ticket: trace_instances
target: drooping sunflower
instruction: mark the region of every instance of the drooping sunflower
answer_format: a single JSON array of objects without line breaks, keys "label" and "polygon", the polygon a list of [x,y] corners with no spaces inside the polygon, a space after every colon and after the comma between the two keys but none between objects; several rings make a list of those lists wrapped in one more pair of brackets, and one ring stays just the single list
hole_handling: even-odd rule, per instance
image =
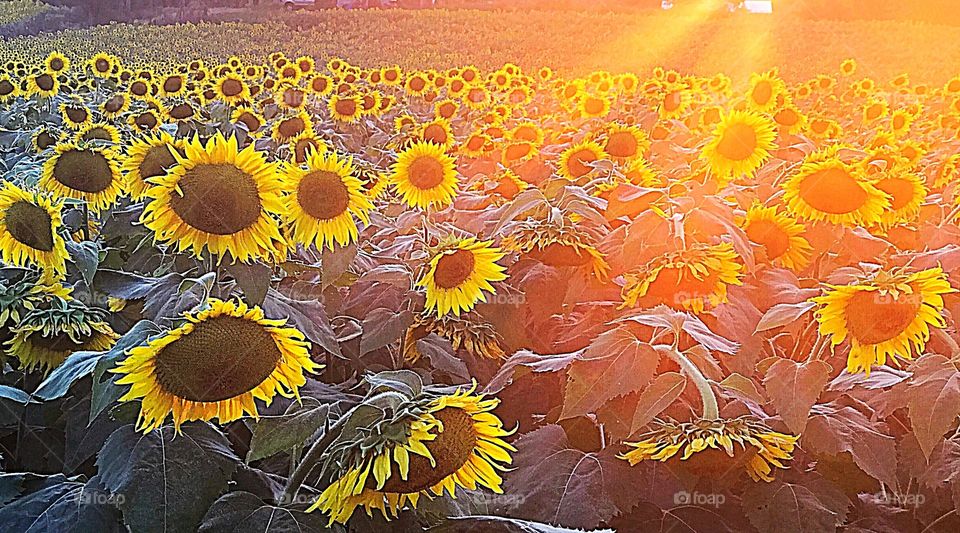
[{"label": "drooping sunflower", "polygon": [[489,241],[479,241],[475,238],[455,240],[441,245],[433,254],[421,279],[417,282],[417,286],[426,289],[426,311],[435,311],[438,317],[451,313],[457,316],[472,309],[480,301],[486,301],[485,291],[495,295],[495,290],[491,283],[506,279],[505,268],[496,263],[506,255]]},{"label": "drooping sunflower", "polygon": [[721,121],[714,130],[710,140],[702,149],[701,158],[709,164],[712,174],[721,179],[734,178],[752,174],[769,158],[771,150],[775,149],[776,124],[765,116],[754,112],[734,110],[724,115]]},{"label": "drooping sunflower", "polygon": [[788,215],[778,212],[776,207],[764,207],[759,204],[754,204],[747,212],[742,226],[747,236],[752,242],[762,245],[769,261],[795,271],[803,269],[809,262],[813,249],[809,243],[802,235],[805,230],[804,226]]},{"label": "drooping sunflower", "polygon": [[62,278],[66,272],[65,264],[68,257],[63,237],[58,232],[62,225],[62,202],[55,202],[49,197],[33,192],[28,192],[6,181],[0,193],[0,255],[5,263],[23,267],[33,264],[43,269],[50,279]]},{"label": "drooping sunflower", "polygon": [[136,139],[128,146],[126,156],[121,166],[121,170],[125,173],[126,183],[126,191],[132,199],[139,200],[146,196],[146,192],[153,185],[147,180],[165,175],[168,170],[178,163],[171,150],[176,150],[182,154],[184,143],[180,140],[176,140],[169,134],[164,131],[157,134]]},{"label": "drooping sunflower", "polygon": [[792,214],[804,219],[814,221],[827,221],[834,224],[871,226],[880,221],[884,211],[890,204],[889,196],[864,178],[862,169],[847,163],[834,156],[829,156],[822,159],[818,158],[805,162],[797,172],[784,183],[784,201]]},{"label": "drooping sunflower", "polygon": [[[746,415],[740,418],[713,420],[702,419],[691,422],[655,421],[652,430],[643,436],[643,440],[633,443],[625,443],[631,450],[619,456],[633,465],[646,460],[666,462],[682,451],[680,460],[686,462],[691,459],[706,470],[722,474],[731,467],[742,466],[754,481],[773,482],[772,467],[784,469],[788,468],[783,462],[790,461],[799,437],[774,431],[761,421]],[[741,445],[739,451],[735,444]]]},{"label": "drooping sunflower", "polygon": [[274,124],[272,130],[272,138],[279,143],[285,143],[303,133],[313,131],[313,125],[309,114],[303,111],[289,115],[279,117]]},{"label": "drooping sunflower", "polygon": [[207,308],[195,313],[185,313],[181,325],[150,340],[147,344],[131,349],[128,356],[110,371],[123,375],[116,383],[132,386],[120,401],[142,400],[138,427],[146,433],[160,427],[170,413],[177,431],[185,421],[218,419],[221,424],[237,420],[245,414],[259,417],[255,400],[261,400],[268,406],[276,395],[299,399],[299,388],[307,382],[304,373],[315,373],[323,367],[310,359],[309,346],[301,332],[286,325],[286,319],[268,319],[260,307],[248,307],[245,303],[210,299]]},{"label": "drooping sunflower", "polygon": [[[510,454],[515,448],[502,439],[512,433],[504,429],[501,420],[491,412],[500,402],[496,398],[487,399],[474,393],[475,386],[469,389],[462,389],[452,394],[440,396],[418,409],[403,409],[409,415],[399,422],[390,424],[395,431],[375,433],[384,436],[375,447],[363,449],[358,444],[343,452],[343,461],[329,461],[330,464],[343,464],[339,477],[327,487],[307,512],[319,510],[330,515],[330,523],[346,523],[359,506],[369,514],[376,508],[387,518],[396,517],[405,506],[416,507],[421,497],[443,496],[446,492],[453,498],[458,487],[475,491],[479,485],[500,494],[502,479],[497,472],[512,461]],[[398,435],[392,439],[386,435]]]},{"label": "drooping sunflower", "polygon": [[334,244],[344,246],[357,240],[359,233],[356,219],[360,219],[364,224],[369,224],[368,212],[374,207],[369,199],[364,195],[361,182],[357,177],[351,158],[343,158],[332,152],[314,152],[307,157],[306,166],[288,166],[283,175],[283,188],[291,192],[284,198],[286,222],[292,241],[308,246],[313,243],[319,251],[325,247],[334,248]]},{"label": "drooping sunflower", "polygon": [[944,306],[943,295],[955,292],[942,269],[938,267],[912,273],[899,270],[879,271],[863,279],[845,286],[829,285],[824,294],[810,300],[821,306],[815,313],[821,335],[830,336],[832,345],[837,346],[849,337],[850,349],[847,361],[847,371],[853,373],[864,371],[869,374],[872,366],[886,364],[888,357],[893,365],[899,365],[898,358],[911,359],[914,353],[921,355],[930,334],[930,327],[941,328],[947,326],[942,314]]},{"label": "drooping sunflower", "polygon": [[589,164],[604,159],[608,156],[597,142],[589,140],[585,140],[566,149],[560,154],[557,171],[560,176],[569,180],[574,181],[585,176],[591,172],[594,168]]},{"label": "drooping sunflower", "polygon": [[42,308],[33,309],[25,316],[17,327],[11,330],[15,335],[6,343],[7,355],[18,358],[24,370],[29,372],[35,369],[45,373],[60,365],[72,353],[78,351],[102,351],[110,349],[118,337],[99,313],[78,301],[71,298],[67,299],[58,296]]},{"label": "drooping sunflower", "polygon": [[44,98],[54,98],[60,91],[61,83],[57,76],[46,72],[40,72],[27,77],[26,95],[37,95]]},{"label": "drooping sunflower", "polygon": [[881,177],[872,183],[875,187],[890,196],[890,207],[884,210],[879,222],[881,226],[890,227],[900,223],[913,221],[919,214],[921,206],[927,195],[927,188],[922,178],[911,172],[894,172]]},{"label": "drooping sunflower", "polygon": [[57,146],[54,155],[45,162],[39,186],[53,193],[57,196],[85,200],[92,211],[98,213],[112,205],[122,190],[122,180],[116,154],[113,150],[105,147],[91,146],[82,147],[76,144],[62,144]]},{"label": "drooping sunflower", "polygon": [[449,340],[454,350],[462,349],[474,357],[490,359],[503,359],[507,357],[502,347],[503,339],[494,326],[486,322],[476,313],[471,311],[457,316],[448,314],[438,317],[429,311],[417,315],[405,333],[402,351],[403,358],[410,363],[415,363],[420,359],[421,355],[416,342],[432,333]]},{"label": "drooping sunflower", "polygon": [[623,307],[641,306],[650,307],[662,304],[675,309],[692,311],[697,314],[726,302],[728,285],[742,285],[743,268],[739,256],[729,243],[716,244],[696,243],[685,249],[665,253],[639,268],[624,274],[625,283],[622,289]]},{"label": "drooping sunflower", "polygon": [[119,129],[111,124],[100,122],[90,122],[79,129],[75,136],[76,143],[84,143],[94,141],[98,141],[112,145],[119,145],[122,137]]},{"label": "drooping sunflower", "polygon": [[263,154],[251,145],[239,151],[236,137],[225,138],[220,133],[203,144],[198,138],[184,145],[184,155],[171,151],[178,163],[163,175],[152,179],[154,185],[145,192],[149,199],[140,221],[154,232],[158,241],[176,244],[180,251],[189,249],[199,257],[205,248],[221,260],[226,255],[244,262],[259,258],[278,259],[285,257],[286,249],[275,214],[283,212],[282,183],[274,164],[267,162]]},{"label": "drooping sunflower", "polygon": [[36,130],[31,137],[31,145],[36,153],[40,153],[57,145],[61,137],[59,133],[52,130],[46,127],[41,127]]},{"label": "drooping sunflower", "polygon": [[442,147],[429,142],[417,141],[401,152],[391,170],[390,182],[407,205],[421,209],[445,207],[451,203],[456,195],[459,187],[459,181],[454,158],[447,154]]},{"label": "drooping sunflower", "polygon": [[264,118],[252,108],[242,106],[235,108],[231,115],[231,121],[238,124],[243,124],[250,136],[257,138],[259,131],[263,126],[265,122]]},{"label": "drooping sunflower", "polygon": [[556,267],[572,267],[576,268],[589,266],[593,274],[601,281],[608,278],[610,267],[601,251],[597,250],[595,237],[586,231],[584,227],[575,224],[568,220],[558,223],[541,219],[532,219],[519,223],[502,241],[502,248],[520,253],[545,265]]}]

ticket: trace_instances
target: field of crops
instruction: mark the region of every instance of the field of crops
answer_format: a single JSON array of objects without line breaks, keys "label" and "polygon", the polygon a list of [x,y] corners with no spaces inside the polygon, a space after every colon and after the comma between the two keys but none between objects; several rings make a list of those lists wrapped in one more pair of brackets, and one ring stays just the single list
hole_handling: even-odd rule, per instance
[{"label": "field of crops", "polygon": [[775,18],[705,20],[574,12],[432,11],[310,13],[280,20],[173,26],[115,25],[5,41],[0,61],[0,532],[476,531],[561,533],[572,531],[960,531],[960,341],[960,72],[960,42],[947,27],[883,23],[790,22]]}]

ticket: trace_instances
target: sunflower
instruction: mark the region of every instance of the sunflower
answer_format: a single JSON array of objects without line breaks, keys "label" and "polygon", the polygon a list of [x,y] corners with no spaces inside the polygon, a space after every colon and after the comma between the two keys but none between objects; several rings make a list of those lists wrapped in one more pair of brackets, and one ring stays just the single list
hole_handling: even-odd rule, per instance
[{"label": "sunflower", "polygon": [[597,142],[589,140],[584,140],[568,148],[561,153],[559,159],[558,172],[560,176],[571,181],[575,181],[589,174],[593,169],[591,163],[608,157],[604,150]]},{"label": "sunflower", "polygon": [[116,154],[109,148],[93,146],[80,147],[76,144],[61,144],[56,147],[55,154],[44,163],[39,186],[53,193],[59,197],[67,197],[86,201],[89,207],[95,214],[112,205],[122,191],[122,180]]},{"label": "sunflower", "polygon": [[165,131],[158,134],[137,139],[129,146],[121,167],[126,179],[126,191],[132,199],[139,200],[145,197],[147,190],[153,185],[147,180],[165,175],[168,170],[178,163],[172,152],[174,150],[183,153],[183,142],[175,139]]},{"label": "sunflower", "polygon": [[183,314],[184,323],[150,340],[147,344],[131,349],[128,356],[110,371],[122,375],[117,384],[132,386],[120,401],[142,399],[138,427],[145,432],[159,428],[170,413],[177,432],[184,421],[218,419],[221,424],[237,420],[245,414],[258,418],[256,398],[269,405],[277,394],[299,399],[299,388],[306,383],[304,372],[315,373],[323,367],[310,359],[309,346],[301,332],[286,325],[286,319],[267,319],[260,307],[248,307],[245,303],[211,299],[203,311]]},{"label": "sunflower", "polygon": [[626,161],[637,157],[641,157],[650,148],[650,141],[646,133],[637,126],[614,123],[607,128],[603,149],[611,158],[620,161]]},{"label": "sunflower", "polygon": [[8,74],[0,74],[0,103],[5,103],[21,95],[20,87],[12,80]]},{"label": "sunflower", "polygon": [[56,297],[49,304],[31,311],[25,316],[17,327],[10,330],[15,335],[6,343],[8,356],[14,356],[18,358],[25,373],[36,370],[46,373],[63,363],[71,353],[79,351],[105,351],[112,347],[118,336],[102,318],[98,312],[87,307],[78,300]]},{"label": "sunflower", "polygon": [[106,119],[115,119],[128,111],[131,105],[131,101],[126,94],[118,92],[113,94],[100,106],[100,110]]},{"label": "sunflower", "polygon": [[776,128],[775,123],[763,115],[754,112],[734,110],[724,115],[720,123],[715,127],[711,139],[702,149],[701,158],[708,163],[713,174],[722,179],[750,175],[759,168],[770,155],[770,151],[775,148]]},{"label": "sunflower", "polygon": [[841,161],[837,156],[829,155],[823,158],[817,156],[804,163],[797,172],[784,183],[784,201],[793,215],[812,221],[828,221],[833,224],[870,226],[879,222],[884,212],[890,205],[889,196],[864,178],[862,168]]},{"label": "sunflower", "polygon": [[55,51],[50,53],[44,61],[44,67],[47,72],[53,74],[58,74],[67,71],[71,64],[70,60],[60,52]]},{"label": "sunflower", "polygon": [[64,239],[58,232],[62,225],[62,202],[54,202],[47,196],[22,190],[11,182],[6,182],[0,192],[0,255],[5,263],[23,267],[31,264],[42,268],[51,280],[61,278],[66,274],[65,264],[68,257]]},{"label": "sunflower", "polygon": [[234,73],[227,73],[216,80],[213,85],[214,91],[219,98],[230,105],[236,105],[250,99],[250,89],[241,75]]},{"label": "sunflower", "polygon": [[802,235],[805,230],[804,226],[789,216],[778,212],[776,207],[764,207],[758,203],[751,207],[747,212],[742,226],[748,238],[753,242],[762,246],[769,261],[795,271],[801,270],[808,264],[813,248]]},{"label": "sunflower", "polygon": [[467,157],[476,158],[481,157],[492,149],[492,139],[487,135],[482,132],[473,132],[459,145],[459,150],[461,154]]},{"label": "sunflower", "polygon": [[504,145],[501,152],[501,163],[505,166],[515,166],[524,162],[528,161],[536,156],[538,152],[536,145],[529,141],[523,140],[515,140]]},{"label": "sunflower", "polygon": [[174,242],[179,250],[191,249],[199,257],[205,248],[222,259],[225,254],[245,262],[258,258],[279,259],[285,255],[285,244],[274,214],[283,212],[282,185],[274,164],[267,162],[263,154],[251,145],[239,151],[236,137],[225,138],[220,133],[203,144],[198,138],[184,145],[185,156],[172,152],[178,163],[164,175],[153,179],[153,185],[145,192],[149,200],[140,221],[155,233],[157,241]]},{"label": "sunflower", "polygon": [[78,130],[90,123],[92,115],[83,103],[78,101],[60,103],[59,108],[63,122],[69,128],[73,130]]},{"label": "sunflower", "polygon": [[416,342],[432,333],[448,340],[456,351],[462,349],[474,357],[497,360],[508,357],[502,347],[503,340],[496,328],[471,311],[457,316],[448,314],[437,317],[434,313],[426,312],[417,315],[405,333],[402,351],[403,358],[411,364],[417,362],[421,356]]},{"label": "sunflower", "polygon": [[595,247],[595,238],[580,227],[568,221],[558,223],[537,219],[531,219],[518,224],[502,241],[502,248],[521,253],[527,257],[549,266],[558,267],[578,267],[590,266],[593,273],[600,281],[608,278],[610,268],[603,254]]},{"label": "sunflower", "polygon": [[345,95],[336,94],[331,96],[328,102],[328,109],[332,117],[339,122],[353,123],[358,121],[362,113],[362,106],[363,102],[360,96],[355,94]]},{"label": "sunflower", "polygon": [[291,139],[305,132],[312,132],[313,128],[312,121],[309,114],[302,111],[291,115],[282,116],[275,121],[272,130],[272,137],[276,142],[281,143],[287,142]]},{"label": "sunflower", "polygon": [[307,512],[317,510],[330,514],[330,523],[346,523],[358,506],[369,512],[377,508],[386,518],[395,517],[406,506],[416,507],[421,497],[442,496],[446,493],[454,497],[458,486],[474,491],[480,485],[500,494],[502,479],[496,471],[505,469],[502,465],[511,463],[510,453],[517,450],[502,439],[512,433],[504,429],[501,420],[491,412],[500,401],[474,394],[475,387],[438,397],[416,411],[407,408],[402,411],[409,414],[399,422],[390,425],[395,431],[377,433],[385,436],[372,448],[361,447],[358,442],[345,453],[344,461],[327,461],[331,464],[344,464],[346,468],[334,482],[324,490]]},{"label": "sunflower", "polygon": [[921,355],[930,334],[930,327],[942,328],[947,325],[942,315],[944,305],[943,295],[955,292],[942,269],[938,267],[912,273],[899,270],[879,271],[859,281],[843,286],[829,285],[822,296],[810,300],[821,306],[815,313],[821,335],[829,336],[834,347],[850,337],[850,349],[846,369],[852,373],[863,371],[869,374],[872,365],[884,365],[889,357],[893,364],[898,365],[898,358],[911,359],[914,353]]},{"label": "sunflower", "polygon": [[94,141],[102,141],[114,145],[120,144],[121,138],[121,134],[119,129],[111,124],[96,122],[91,122],[79,129],[75,136],[76,143],[82,143]]},{"label": "sunflower", "polygon": [[104,78],[109,76],[114,70],[119,62],[119,59],[106,53],[100,52],[91,57],[88,63],[91,72],[95,77]]},{"label": "sunflower", "polygon": [[289,149],[294,163],[299,164],[306,162],[311,153],[325,153],[328,149],[327,145],[324,141],[312,132],[304,132],[289,141]]},{"label": "sunflower", "polygon": [[578,109],[583,116],[591,118],[607,116],[611,108],[611,103],[609,99],[600,95],[591,95],[585,93],[580,95]]},{"label": "sunflower", "polygon": [[754,73],[751,77],[749,91],[748,89],[747,101],[750,108],[760,113],[769,113],[773,111],[777,108],[778,96],[786,92],[786,88],[785,84],[777,75],[776,70],[760,74]]},{"label": "sunflower", "polygon": [[46,127],[41,127],[36,130],[31,137],[31,143],[36,153],[40,153],[49,148],[54,147],[57,145],[60,139],[60,135]]},{"label": "sunflower", "polygon": [[[618,456],[633,465],[646,460],[666,462],[682,451],[680,461],[687,461],[694,457],[697,463],[720,475],[727,470],[726,465],[732,462],[732,466],[742,466],[754,481],[773,482],[772,467],[787,469],[782,461],[790,461],[799,437],[775,432],[761,421],[748,416],[738,418],[714,420],[701,419],[692,422],[656,421],[651,431],[643,436],[643,440],[633,443],[625,443],[632,450]],[[741,450],[737,450],[735,443],[740,445]]]},{"label": "sunflower", "polygon": [[422,141],[432,143],[440,146],[446,149],[450,149],[454,142],[454,138],[450,123],[446,119],[438,118],[425,123],[419,126],[418,131],[418,135]]},{"label": "sunflower", "polygon": [[243,124],[247,131],[252,137],[256,137],[259,131],[265,122],[264,117],[251,108],[247,107],[238,107],[231,113],[231,121],[237,124]]},{"label": "sunflower", "polygon": [[922,178],[914,173],[906,172],[899,172],[883,176],[873,182],[874,186],[881,191],[889,195],[890,199],[890,207],[884,211],[879,222],[881,226],[888,228],[904,222],[911,222],[919,216],[921,206],[927,195],[928,190]]},{"label": "sunflower", "polygon": [[658,112],[661,119],[666,120],[677,120],[681,119],[691,106],[693,99],[691,92],[683,85],[676,86],[667,88],[661,96]]},{"label": "sunflower", "polygon": [[391,170],[390,182],[408,206],[423,209],[434,207],[444,208],[452,202],[458,191],[459,181],[454,158],[445,153],[443,148],[432,143],[416,141],[400,153]]},{"label": "sunflower", "polygon": [[37,95],[46,98],[52,98],[58,94],[61,84],[57,76],[45,72],[41,72],[27,77],[26,95]]},{"label": "sunflower", "polygon": [[319,251],[326,247],[333,249],[335,244],[344,246],[357,240],[359,233],[356,219],[360,219],[364,224],[369,224],[368,212],[374,207],[363,193],[361,181],[357,177],[351,158],[342,158],[332,152],[325,153],[314,151],[307,157],[306,168],[299,166],[287,166],[283,176],[283,188],[291,192],[284,198],[285,214],[292,241],[308,246],[314,243]]},{"label": "sunflower", "polygon": [[639,268],[624,274],[625,283],[622,290],[623,303],[620,308],[634,306],[653,307],[661,303],[678,310],[689,310],[699,314],[710,308],[714,308],[727,301],[727,288],[731,285],[741,285],[742,269],[738,255],[729,243],[712,244],[696,243],[686,249],[665,253]]},{"label": "sunflower", "polygon": [[496,263],[506,255],[489,241],[479,241],[473,238],[455,240],[444,244],[432,255],[426,271],[416,285],[426,289],[426,311],[434,311],[441,317],[451,312],[457,316],[472,309],[480,301],[486,301],[484,290],[494,295],[495,291],[491,283],[506,279],[505,268]]}]

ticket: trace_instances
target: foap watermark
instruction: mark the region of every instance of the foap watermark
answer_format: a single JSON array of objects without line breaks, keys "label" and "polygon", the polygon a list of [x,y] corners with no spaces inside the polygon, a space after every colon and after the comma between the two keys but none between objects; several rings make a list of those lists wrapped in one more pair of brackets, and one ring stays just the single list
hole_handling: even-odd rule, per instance
[{"label": "foap watermark", "polygon": [[877,502],[883,504],[900,508],[917,508],[924,504],[925,500],[925,496],[919,493],[913,494],[899,494],[892,492],[882,491],[872,495]]},{"label": "foap watermark", "polygon": [[679,505],[711,506],[715,508],[718,508],[725,503],[725,495],[718,493],[707,493],[681,491],[674,493],[674,504]]},{"label": "foap watermark", "polygon": [[118,507],[124,504],[126,500],[125,496],[121,493],[112,494],[103,492],[83,490],[78,498],[78,503],[81,505],[92,505],[101,506],[106,505]]}]

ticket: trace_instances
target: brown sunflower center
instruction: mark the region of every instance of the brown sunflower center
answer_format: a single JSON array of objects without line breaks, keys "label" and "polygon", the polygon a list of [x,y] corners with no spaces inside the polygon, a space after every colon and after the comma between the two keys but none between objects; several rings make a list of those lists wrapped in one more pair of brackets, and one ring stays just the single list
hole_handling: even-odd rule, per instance
[{"label": "brown sunflower center", "polygon": [[342,214],[347,210],[350,200],[349,191],[340,176],[330,171],[316,170],[303,177],[298,187],[298,193],[297,200],[303,210],[313,217],[320,220],[330,220]]},{"label": "brown sunflower center", "polygon": [[609,135],[606,145],[606,152],[612,156],[624,158],[635,156],[639,147],[635,137],[630,132],[616,132]]},{"label": "brown sunflower center", "polygon": [[5,80],[0,80],[0,96],[6,96],[13,93],[16,87],[8,80],[4,79]]},{"label": "brown sunflower center", "polygon": [[156,356],[156,379],[163,390],[179,398],[197,402],[215,402],[237,397],[254,389],[273,373],[281,359],[282,355],[270,332],[256,322],[243,318],[228,316],[217,316],[195,324],[193,331],[174,341],[159,351]]},{"label": "brown sunflower center", "polygon": [[281,121],[277,127],[277,133],[284,138],[290,138],[295,136],[304,131],[305,124],[302,118],[298,117],[292,117]]},{"label": "brown sunflower center", "polygon": [[113,181],[113,173],[108,160],[104,154],[98,151],[90,150],[73,149],[60,154],[54,166],[53,175],[55,180],[70,189],[87,193],[97,193],[102,192],[109,188]]},{"label": "brown sunflower center", "polygon": [[241,94],[243,91],[244,86],[240,81],[232,78],[230,78],[221,83],[221,90],[224,95],[228,97],[235,97]]},{"label": "brown sunflower center", "polygon": [[799,195],[812,207],[818,211],[831,214],[845,214],[853,212],[862,207],[867,200],[867,193],[853,175],[841,168],[834,167],[819,170],[807,176],[799,184]]},{"label": "brown sunflower center", "polygon": [[9,233],[19,242],[31,248],[47,252],[52,251],[54,246],[53,237],[52,221],[48,212],[43,208],[25,200],[21,200],[12,204],[4,213],[4,222]]},{"label": "brown sunflower center", "polygon": [[84,108],[80,107],[69,107],[64,110],[66,115],[69,120],[75,123],[81,123],[87,120],[89,115],[88,111]]},{"label": "brown sunflower center", "polygon": [[587,113],[591,115],[596,115],[602,113],[604,107],[604,103],[601,99],[597,98],[587,98],[584,104],[584,108]]},{"label": "brown sunflower center", "polygon": [[338,114],[344,116],[348,117],[352,117],[357,111],[357,105],[354,99],[346,98],[348,99],[340,99],[336,102],[335,107]]},{"label": "brown sunflower center", "polygon": [[189,118],[194,115],[194,109],[190,104],[186,103],[182,103],[174,106],[170,109],[169,116],[177,120],[184,120]]},{"label": "brown sunflower center", "polygon": [[433,157],[427,156],[420,156],[413,161],[409,167],[409,180],[414,187],[421,189],[431,189],[441,184],[444,178],[444,169],[442,163]]},{"label": "brown sunflower center", "polygon": [[771,83],[763,81],[757,84],[752,93],[753,98],[756,103],[763,105],[769,102],[773,95],[773,89]]},{"label": "brown sunflower center", "polygon": [[717,272],[708,272],[702,275],[700,279],[690,273],[688,266],[684,265],[677,267],[664,268],[657,275],[656,279],[650,283],[645,297],[678,309],[688,305],[695,299],[706,299],[715,294],[719,277]]},{"label": "brown sunflower center", "polygon": [[682,102],[682,98],[681,93],[677,92],[672,92],[665,95],[663,103],[665,110],[670,112],[675,111],[680,107]]},{"label": "brown sunflower center", "polygon": [[162,176],[166,174],[167,170],[176,164],[176,160],[172,153],[168,145],[164,144],[159,146],[153,146],[148,150],[139,166],[140,176],[143,180],[154,177]]},{"label": "brown sunflower center", "polygon": [[141,81],[137,81],[132,83],[130,87],[130,91],[134,94],[138,96],[143,96],[147,94],[149,90],[149,88],[147,84]]},{"label": "brown sunflower center", "polygon": [[113,137],[110,131],[103,127],[96,127],[87,131],[82,135],[82,139],[86,141],[94,140],[98,140],[113,141]]},{"label": "brown sunflower center", "polygon": [[173,193],[170,198],[171,207],[183,221],[192,227],[211,234],[220,235],[231,235],[251,226],[257,221],[261,213],[261,205],[257,183],[253,177],[232,164],[222,163],[218,164],[200,164],[186,171],[177,184],[184,195]]},{"label": "brown sunflower center", "polygon": [[518,142],[509,145],[506,147],[504,156],[506,160],[513,161],[523,159],[531,153],[532,147],[529,142]]},{"label": "brown sunflower center", "polygon": [[433,441],[428,441],[424,443],[436,461],[436,466],[431,466],[429,459],[416,454],[410,454],[408,478],[404,481],[395,467],[381,491],[389,493],[414,493],[431,488],[449,476],[454,474],[468,462],[477,444],[478,438],[471,416],[461,408],[447,407],[432,414],[443,424],[443,429]]},{"label": "brown sunflower center", "polygon": [[55,71],[59,71],[63,69],[65,65],[63,59],[56,57],[51,60],[49,64],[50,69]]},{"label": "brown sunflower center", "polygon": [[421,78],[417,77],[412,79],[410,83],[410,88],[415,91],[422,91],[426,86],[426,81]]},{"label": "brown sunflower center", "polygon": [[136,124],[141,128],[148,129],[152,129],[157,126],[158,122],[157,118],[154,114],[149,112],[146,112],[139,115],[135,120]]},{"label": "brown sunflower center", "polygon": [[921,303],[917,295],[902,295],[896,299],[888,295],[882,295],[877,291],[858,291],[847,303],[845,316],[847,328],[853,337],[861,344],[877,344],[894,338],[904,332],[917,316]]},{"label": "brown sunflower center", "polygon": [[110,68],[110,63],[107,59],[100,58],[95,61],[95,68],[98,72],[102,73],[106,73]]},{"label": "brown sunflower center", "polygon": [[746,160],[754,154],[757,146],[757,138],[756,133],[750,125],[735,123],[729,125],[724,131],[717,146],[717,151],[720,155],[729,160],[738,161]]},{"label": "brown sunflower center", "polygon": [[47,74],[42,74],[37,76],[35,80],[37,85],[41,90],[45,91],[49,91],[54,88],[55,80],[51,75]]},{"label": "brown sunflower center", "polygon": [[888,178],[877,181],[875,186],[892,197],[891,204],[891,209],[896,210],[901,209],[911,202],[914,196],[914,189],[913,185],[910,181],[900,178]]},{"label": "brown sunflower center", "polygon": [[472,251],[460,249],[452,253],[447,253],[441,256],[437,263],[434,275],[434,283],[439,287],[443,289],[452,289],[457,287],[469,279],[474,270],[476,261]]},{"label": "brown sunflower center", "polygon": [[447,134],[445,129],[441,126],[437,124],[431,124],[424,129],[423,138],[426,141],[430,141],[442,145],[447,143]]},{"label": "brown sunflower center", "polygon": [[103,109],[108,113],[116,113],[123,109],[125,102],[124,96],[118,94],[111,97],[108,101],[104,103]]},{"label": "brown sunflower center", "polygon": [[569,174],[576,179],[589,173],[592,169],[592,167],[586,164],[597,160],[596,154],[592,151],[587,149],[582,149],[573,153],[569,158],[567,164]]},{"label": "brown sunflower center", "polygon": [[310,154],[317,151],[321,144],[315,139],[309,138],[298,139],[293,148],[296,163],[304,163],[309,155]]},{"label": "brown sunflower center", "polygon": [[36,144],[38,148],[42,150],[47,148],[56,144],[56,138],[51,135],[48,131],[43,131],[37,135],[36,140]]},{"label": "brown sunflower center", "polygon": [[261,126],[261,122],[256,116],[249,112],[245,112],[238,117],[238,121],[244,124],[247,128],[247,132],[256,132]]},{"label": "brown sunflower center", "polygon": [[169,93],[176,93],[182,88],[183,84],[181,77],[170,77],[164,81],[163,86],[164,90]]},{"label": "brown sunflower center", "polygon": [[789,249],[789,235],[773,221],[767,220],[758,220],[750,223],[746,230],[746,234],[750,240],[764,246],[768,259],[775,259],[783,255]]}]

